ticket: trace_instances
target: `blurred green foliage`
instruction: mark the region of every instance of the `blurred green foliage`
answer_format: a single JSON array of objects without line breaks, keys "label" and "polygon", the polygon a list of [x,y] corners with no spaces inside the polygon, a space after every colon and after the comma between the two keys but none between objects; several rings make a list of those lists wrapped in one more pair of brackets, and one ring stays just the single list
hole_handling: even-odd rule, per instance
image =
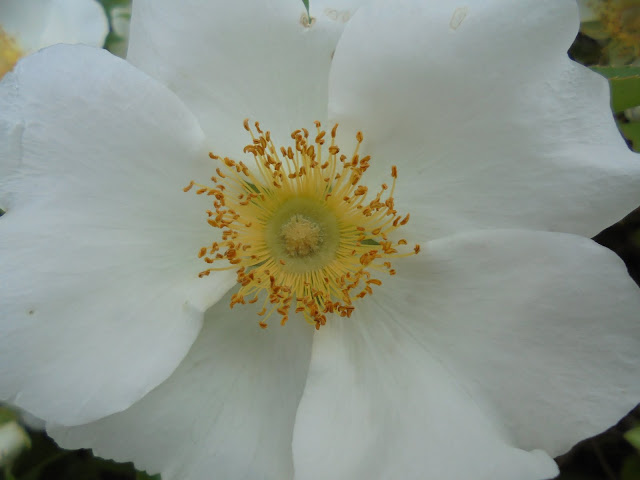
[{"label": "blurred green foliage", "polygon": [[110,30],[105,42],[104,48],[117,55],[123,56],[126,52],[126,45],[127,39],[120,34],[114,24],[117,10],[130,7],[131,3],[131,0],[99,0],[105,10],[105,12],[109,21]]}]

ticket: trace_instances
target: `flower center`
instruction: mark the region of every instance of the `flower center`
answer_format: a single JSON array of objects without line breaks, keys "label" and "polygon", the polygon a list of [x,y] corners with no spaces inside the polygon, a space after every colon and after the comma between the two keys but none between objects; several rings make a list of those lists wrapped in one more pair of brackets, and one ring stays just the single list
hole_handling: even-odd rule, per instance
[{"label": "flower center", "polygon": [[317,252],[323,241],[323,232],[320,226],[311,220],[301,215],[296,214],[281,228],[281,237],[287,254],[292,257],[309,257]]},{"label": "flower center", "polygon": [[207,211],[208,223],[220,231],[219,238],[210,245],[201,248],[197,255],[208,264],[227,263],[223,266],[207,268],[198,275],[204,278],[215,271],[235,269],[240,289],[232,296],[231,305],[262,302],[260,327],[267,328],[267,318],[277,312],[284,326],[292,312],[301,314],[318,329],[325,324],[330,313],[349,318],[355,308],[354,301],[372,294],[374,286],[382,285],[379,274],[395,275],[390,259],[419,253],[419,244],[401,254],[397,248],[408,248],[406,239],[392,239],[397,229],[409,221],[409,215],[402,216],[395,210],[393,197],[397,176],[396,166],[391,167],[392,185],[382,184],[375,197],[367,202],[368,188],[359,182],[372,161],[370,156],[360,157],[359,150],[364,136],[358,131],[354,153],[348,158],[336,144],[337,124],[330,132],[330,145],[325,149],[327,132],[321,129],[320,121],[315,123],[317,132],[313,138],[305,128],[292,132],[294,146],[275,148],[269,131],[264,132],[256,121],[254,134],[247,120],[244,125],[253,140],[243,151],[254,156],[255,168],[251,169],[242,162],[210,153],[210,157],[220,163],[210,187],[192,181],[183,191],[196,187],[196,194],[213,196],[213,209]]},{"label": "flower center", "polygon": [[14,66],[17,62],[24,54],[18,45],[15,39],[8,34],[0,26],[0,79],[8,72],[11,71]]}]

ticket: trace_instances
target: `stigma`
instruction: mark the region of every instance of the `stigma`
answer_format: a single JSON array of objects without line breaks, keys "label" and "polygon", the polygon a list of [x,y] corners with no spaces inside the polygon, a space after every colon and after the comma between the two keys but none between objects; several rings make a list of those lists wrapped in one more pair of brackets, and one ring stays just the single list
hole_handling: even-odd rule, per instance
[{"label": "stigma", "polygon": [[0,26],[0,78],[13,69],[18,60],[25,54],[20,48],[16,40],[7,33]]},{"label": "stigma", "polygon": [[294,214],[289,221],[282,227],[281,236],[287,253],[292,257],[310,257],[318,250],[322,242],[323,237],[323,233],[320,226],[302,215],[298,214]]},{"label": "stigma", "polygon": [[390,167],[390,184],[382,183],[372,198],[362,179],[372,160],[370,156],[361,156],[362,132],[356,133],[352,152],[346,156],[336,142],[338,124],[328,132],[315,121],[315,134],[303,127],[291,133],[292,145],[276,147],[269,131],[263,131],[257,121],[252,127],[246,119],[244,125],[252,140],[243,150],[252,156],[251,168],[243,162],[209,153],[210,158],[218,164],[208,186],[192,181],[184,190],[212,197],[212,208],[206,212],[209,225],[218,231],[214,241],[196,253],[208,266],[198,274],[202,278],[216,271],[235,269],[239,290],[231,296],[230,307],[260,302],[259,326],[265,329],[274,314],[284,326],[291,316],[299,315],[318,330],[331,316],[350,317],[360,301],[382,286],[384,277],[397,274],[391,263],[395,258],[418,254],[420,246],[409,247],[407,240],[399,237],[396,231],[408,223],[410,215],[397,213],[393,197],[398,176],[396,166]]}]

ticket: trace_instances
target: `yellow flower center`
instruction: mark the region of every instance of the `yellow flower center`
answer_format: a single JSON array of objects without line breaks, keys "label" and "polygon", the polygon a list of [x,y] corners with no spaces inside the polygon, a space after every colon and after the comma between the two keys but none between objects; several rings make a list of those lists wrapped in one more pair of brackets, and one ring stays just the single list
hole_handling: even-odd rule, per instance
[{"label": "yellow flower center", "polygon": [[243,151],[253,155],[256,167],[252,170],[242,162],[210,153],[210,157],[220,163],[211,179],[213,186],[206,186],[192,181],[183,191],[196,187],[196,194],[213,196],[213,209],[207,211],[208,224],[222,231],[219,240],[201,248],[197,255],[208,264],[222,262],[224,266],[207,268],[198,275],[204,277],[215,271],[236,269],[239,291],[232,296],[230,306],[262,301],[260,327],[267,328],[267,318],[277,312],[284,326],[292,312],[303,314],[306,320],[318,329],[326,323],[328,314],[350,317],[355,308],[353,302],[373,293],[373,287],[382,285],[380,274],[395,275],[390,259],[419,253],[419,244],[400,254],[398,247],[408,248],[406,239],[391,239],[397,229],[409,221],[409,215],[402,216],[395,210],[393,197],[397,176],[396,166],[391,167],[392,186],[383,183],[375,197],[367,202],[368,187],[359,184],[371,161],[371,156],[360,157],[359,150],[364,136],[357,132],[355,151],[348,157],[341,153],[336,141],[337,124],[330,132],[330,145],[325,149],[327,133],[316,121],[316,135],[312,138],[306,128],[296,130],[291,135],[295,146],[275,148],[269,131],[264,131],[255,123],[255,135],[247,120],[243,123],[253,140]]},{"label": "yellow flower center", "polygon": [[292,257],[308,257],[316,253],[323,241],[323,231],[319,225],[311,220],[299,214],[294,214],[289,221],[281,228],[281,237],[286,253]]},{"label": "yellow flower center", "polygon": [[8,34],[0,26],[0,79],[8,72],[11,71],[14,66],[17,62],[24,54],[18,45],[15,39]]}]

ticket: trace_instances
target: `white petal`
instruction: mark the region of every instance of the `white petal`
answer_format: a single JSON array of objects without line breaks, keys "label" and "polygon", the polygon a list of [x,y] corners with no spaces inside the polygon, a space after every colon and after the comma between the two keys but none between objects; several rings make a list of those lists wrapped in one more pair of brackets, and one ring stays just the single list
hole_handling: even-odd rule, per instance
[{"label": "white petal", "polygon": [[108,31],[108,22],[103,7],[96,0],[3,0],[0,4],[0,23],[6,31],[17,39],[20,46],[28,53],[53,44],[62,43],[82,43],[93,46],[102,46]]},{"label": "white petal", "polygon": [[191,178],[207,179],[210,174],[203,145],[203,132],[181,102],[169,90],[128,64],[102,50],[79,46],[58,46],[27,57],[3,79],[0,100],[1,171],[14,170],[1,186],[10,196],[8,212],[0,218],[0,397],[42,418],[65,424],[83,423],[128,407],[167,377],[186,354],[201,327],[202,312],[224,294],[233,281],[230,274],[202,280],[196,277],[205,264],[196,258],[199,248],[210,243],[215,232],[205,222],[210,201],[181,191]]},{"label": "white petal", "polygon": [[223,154],[236,155],[247,142],[246,132],[241,128],[244,117],[259,121],[277,137],[286,140],[290,132],[304,126],[311,128],[313,120],[326,120],[329,65],[335,45],[348,17],[360,2],[354,1],[340,8],[339,18],[321,11],[316,13],[313,1],[311,14],[317,18],[311,27],[305,26],[306,12],[301,0],[251,0],[247,2],[209,1],[137,0],[133,5],[128,60],[167,85],[179,95],[197,116],[212,143],[211,148]]},{"label": "white petal", "polygon": [[629,151],[616,128],[610,112],[608,85],[603,78],[569,60],[565,53],[578,29],[576,2],[568,0],[525,0],[514,2],[475,0],[461,4],[450,0],[431,2],[403,0],[362,7],[349,23],[336,50],[330,79],[330,116],[348,129],[361,129],[369,141],[362,151],[373,155],[372,167],[397,163],[402,186],[396,200],[400,210],[410,210],[415,228],[428,239],[472,229],[497,228],[526,228],[567,232],[592,236],[624,216],[640,204],[640,158]]},{"label": "white petal", "polygon": [[543,451],[526,452],[510,446],[484,413],[458,385],[447,369],[408,333],[391,313],[394,307],[391,303],[377,303],[374,299],[358,307],[351,319],[333,318],[315,336],[308,380],[296,419],[293,448],[296,480],[334,479],[339,480],[419,480],[428,479],[451,480],[467,479],[482,480],[542,480],[557,475],[556,464]]},{"label": "white petal", "polygon": [[379,298],[386,309],[401,318],[410,335],[426,346],[476,402],[492,411],[496,423],[507,432],[514,446],[525,449],[542,448],[554,457],[563,453],[580,440],[599,433],[615,423],[640,401],[638,366],[640,362],[640,291],[630,278],[621,260],[613,253],[588,239],[568,234],[524,231],[488,231],[464,234],[426,243],[419,257],[396,264],[398,274]]},{"label": "white petal", "polygon": [[65,448],[92,447],[97,455],[122,461],[134,461],[137,468],[162,473],[162,480],[237,479],[287,480],[293,477],[291,446],[294,418],[305,382],[314,330],[301,319],[291,320],[285,327],[271,326],[263,331],[257,324],[257,309],[253,305],[237,306],[230,312],[228,296],[207,313],[203,330],[185,360],[170,378],[140,401],[125,411],[94,423],[69,429],[50,427],[48,432]]}]

